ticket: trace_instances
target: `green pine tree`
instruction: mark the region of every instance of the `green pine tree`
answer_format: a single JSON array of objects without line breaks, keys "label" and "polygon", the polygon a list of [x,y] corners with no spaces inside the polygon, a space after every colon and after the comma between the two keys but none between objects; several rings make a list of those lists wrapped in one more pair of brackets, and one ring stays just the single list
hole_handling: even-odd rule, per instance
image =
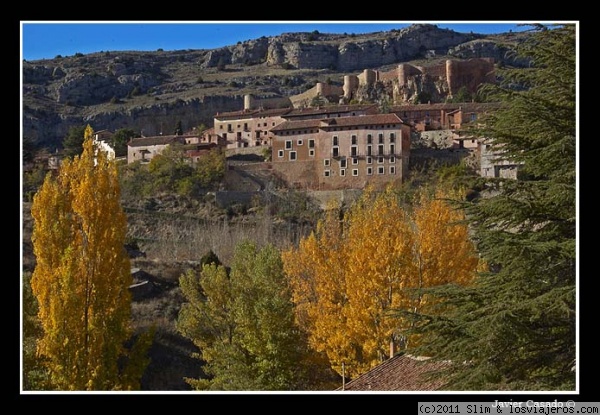
[{"label": "green pine tree", "polygon": [[466,207],[480,254],[489,263],[489,271],[480,274],[474,286],[468,288],[448,286],[436,293],[450,299],[442,304],[446,312],[443,318],[423,317],[419,331],[427,336],[427,341],[412,353],[427,354],[456,362],[450,373],[443,374],[449,381],[447,388],[454,390],[574,390],[576,374],[576,56],[576,33],[574,25],[567,24],[554,27],[535,26],[530,39],[517,47],[519,54],[530,59],[531,66],[523,69],[505,69],[501,71],[502,83],[485,89],[489,98],[504,103],[499,110],[485,120],[478,133],[502,152],[502,158],[521,166],[518,179],[487,179],[479,185],[487,188]]},{"label": "green pine tree", "polygon": [[295,323],[291,296],[283,272],[283,267],[279,251],[271,244],[261,249],[249,241],[236,245],[233,263],[230,270],[214,261],[204,265],[200,275],[190,270],[180,278],[180,286],[187,300],[182,306],[177,322],[177,328],[183,335],[193,340],[200,350],[198,357],[206,363],[203,369],[209,379],[185,379],[196,390],[296,390],[302,388],[304,376],[301,362],[306,343]]},{"label": "green pine tree", "polygon": [[67,134],[64,138],[62,143],[64,151],[65,156],[72,157],[76,155],[80,155],[83,151],[84,133],[85,135],[86,125],[82,125],[80,126],[74,126],[70,127]]}]

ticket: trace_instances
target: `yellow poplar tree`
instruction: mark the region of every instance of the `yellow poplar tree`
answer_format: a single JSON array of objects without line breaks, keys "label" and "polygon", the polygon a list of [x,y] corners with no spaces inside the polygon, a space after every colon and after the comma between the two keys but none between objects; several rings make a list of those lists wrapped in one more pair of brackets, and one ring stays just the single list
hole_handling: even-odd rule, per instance
[{"label": "yellow poplar tree", "polygon": [[351,377],[361,374],[380,362],[389,354],[390,343],[402,337],[408,341],[405,331],[411,327],[411,318],[392,316],[394,310],[405,310],[410,313],[420,312],[427,303],[427,296],[419,290],[430,286],[449,283],[468,284],[473,276],[478,262],[465,225],[460,223],[462,213],[452,208],[443,198],[453,196],[439,191],[434,196],[422,195],[411,211],[403,207],[389,187],[385,192],[376,193],[368,188],[359,200],[340,218],[339,209],[330,209],[313,234],[300,241],[299,246],[283,252],[284,269],[292,287],[298,323],[308,332],[311,347],[326,354],[333,369],[342,375],[342,363],[345,374]]},{"label": "yellow poplar tree", "polygon": [[[460,190],[445,189],[437,188],[430,192],[423,190],[418,194],[411,218],[413,233],[413,239],[411,251],[411,261],[406,272],[410,279],[411,292],[406,307],[399,309],[416,314],[421,314],[426,312],[439,313],[439,309],[435,311],[432,310],[434,299],[426,294],[427,288],[448,284],[469,285],[473,280],[481,264],[470,237],[463,210],[453,207],[450,201],[464,200],[464,192]],[[403,331],[414,326],[415,321],[411,318],[399,316],[400,326]],[[418,336],[412,335],[406,341],[406,347],[409,340],[414,343],[418,343]],[[434,302],[439,304],[439,299]]]},{"label": "yellow poplar tree", "polygon": [[[37,263],[31,281],[32,290],[39,303],[39,316],[44,333],[37,345],[37,352],[47,363],[53,387],[59,390],[94,390],[137,389],[147,361],[139,355],[128,356],[124,344],[130,337],[130,298],[129,287],[132,282],[129,259],[124,248],[126,233],[126,217],[120,205],[120,193],[116,167],[101,150],[97,152],[92,140],[93,131],[89,124],[86,128],[82,155],[63,161],[56,177],[49,173],[34,198],[31,211],[34,221],[32,240]],[[130,364],[123,368],[119,364],[128,358]]]}]

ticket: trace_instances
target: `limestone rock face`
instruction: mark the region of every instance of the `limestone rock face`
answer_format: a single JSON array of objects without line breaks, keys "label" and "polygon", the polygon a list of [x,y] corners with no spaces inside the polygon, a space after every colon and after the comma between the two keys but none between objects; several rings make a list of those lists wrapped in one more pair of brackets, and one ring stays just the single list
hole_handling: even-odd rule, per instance
[{"label": "limestone rock face", "polygon": [[502,62],[508,65],[524,66],[528,64],[525,59],[516,57],[511,53],[509,53],[510,49],[505,46],[499,45],[498,43],[488,39],[478,39],[468,42],[462,43],[453,47],[448,50],[448,54],[457,58],[464,59],[484,57],[488,57],[492,58],[497,62]]},{"label": "limestone rock face", "polygon": [[[345,75],[355,76],[367,69],[389,72],[399,65],[418,59],[421,64],[437,57],[455,58],[490,57],[500,64],[511,61],[505,47],[484,35],[459,33],[429,24],[416,24],[403,29],[364,34],[287,33],[272,37],[263,37],[212,50],[148,51],[107,51],[34,61],[24,61],[22,66],[23,120],[23,134],[39,144],[51,148],[59,147],[70,127],[90,123],[95,130],[129,128],[150,135],[161,132],[170,133],[178,120],[186,129],[203,124],[211,127],[215,113],[243,109],[244,94],[252,94],[257,97],[278,98],[300,95],[325,82],[331,81],[331,90],[341,89]],[[416,74],[401,84],[395,79],[380,79],[361,88],[352,98],[381,103],[390,99],[394,102],[414,102],[417,97],[437,100],[447,95],[449,90],[448,82],[438,76]]]},{"label": "limestone rock face", "polygon": [[212,51],[210,61],[205,62],[204,67],[215,67],[218,61],[229,63],[252,62],[263,61],[270,65],[280,65],[287,64],[297,69],[333,69],[346,72],[387,65],[416,58],[423,55],[428,51],[433,51],[443,55],[452,47],[476,38],[481,35],[462,34],[428,24],[417,24],[401,30],[380,33],[375,36],[354,35],[340,39],[340,35],[329,35],[309,33],[301,34],[286,34],[268,39],[262,39]]}]

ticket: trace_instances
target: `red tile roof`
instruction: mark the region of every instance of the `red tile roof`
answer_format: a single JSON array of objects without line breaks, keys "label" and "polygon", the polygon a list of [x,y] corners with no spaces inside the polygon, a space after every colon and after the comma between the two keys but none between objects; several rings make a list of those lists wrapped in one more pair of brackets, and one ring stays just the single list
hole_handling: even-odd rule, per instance
[{"label": "red tile roof", "polygon": [[496,109],[501,105],[498,103],[481,103],[468,102],[464,103],[444,103],[422,104],[396,105],[390,108],[390,112],[400,113],[406,111],[417,111],[438,110],[453,111],[462,108],[463,111],[470,112],[472,111],[477,112],[484,112],[490,110]]},{"label": "red tile roof", "polygon": [[243,110],[228,112],[217,113],[214,117],[216,119],[251,119],[261,117],[276,116],[283,115],[291,111],[291,108],[281,108],[279,109],[255,110]]},{"label": "red tile roof", "polygon": [[408,355],[398,354],[372,369],[349,382],[345,384],[344,390],[351,391],[432,391],[440,389],[445,383],[444,379],[431,376],[435,371],[447,365],[447,363],[439,361],[435,361],[425,358],[418,358]]},{"label": "red tile roof", "polygon": [[271,129],[270,131],[275,133],[281,131],[315,128],[342,127],[376,125],[399,124],[404,122],[395,114],[391,113],[387,114],[382,114],[366,115],[347,117],[329,118],[286,121]]},{"label": "red tile roof", "polygon": [[341,113],[356,111],[364,111],[375,107],[375,104],[362,105],[359,104],[355,105],[338,105],[326,106],[318,108],[312,107],[306,108],[302,108],[294,109],[287,113],[285,117],[290,117],[322,114]]}]

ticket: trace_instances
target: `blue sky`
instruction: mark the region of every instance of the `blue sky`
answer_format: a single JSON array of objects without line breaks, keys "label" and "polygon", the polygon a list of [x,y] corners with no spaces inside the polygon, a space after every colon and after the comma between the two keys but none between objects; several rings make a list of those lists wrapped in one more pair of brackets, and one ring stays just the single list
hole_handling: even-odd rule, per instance
[{"label": "blue sky", "polygon": [[[402,28],[416,22],[356,21],[308,22],[304,21],[276,22],[269,21],[261,22],[240,21],[234,22],[219,22],[215,21],[197,22],[165,22],[159,21],[133,22],[89,22],[21,21],[21,42],[22,58],[28,60],[49,59],[58,55],[69,56],[79,52],[85,54],[93,52],[127,50],[154,51],[160,48],[167,50],[198,49],[211,49],[235,44],[239,41],[278,35],[287,32],[310,32],[317,30],[322,33],[361,33],[383,31]],[[492,21],[486,22],[455,22],[419,21],[425,23],[430,23],[459,32],[470,32],[486,34],[522,30],[518,23],[528,23],[523,21],[507,22]]]}]

